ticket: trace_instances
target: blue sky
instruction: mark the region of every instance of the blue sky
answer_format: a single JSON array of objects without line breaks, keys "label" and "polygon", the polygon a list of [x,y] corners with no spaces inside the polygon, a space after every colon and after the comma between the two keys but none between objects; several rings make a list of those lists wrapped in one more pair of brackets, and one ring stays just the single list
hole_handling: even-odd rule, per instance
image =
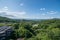
[{"label": "blue sky", "polygon": [[0,16],[2,16],[16,19],[47,19],[56,18],[60,18],[60,0],[0,0]]}]

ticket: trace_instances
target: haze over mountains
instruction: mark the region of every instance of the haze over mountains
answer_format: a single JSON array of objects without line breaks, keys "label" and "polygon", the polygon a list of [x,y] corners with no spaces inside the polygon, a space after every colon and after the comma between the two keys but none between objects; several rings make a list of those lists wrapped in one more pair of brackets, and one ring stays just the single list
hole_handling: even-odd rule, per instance
[{"label": "haze over mountains", "polygon": [[[0,12],[0,17],[3,17],[11,19],[20,19],[31,20],[43,20],[41,19],[45,20],[45,18],[40,18],[42,19],[38,18],[34,18],[33,17],[31,18],[27,18],[29,17],[25,18],[17,17],[18,15],[14,13],[16,12],[8,12],[4,11],[6,12],[2,11],[4,12]],[[51,17],[53,18],[46,18],[49,19],[60,19],[60,18],[55,18]],[[25,13],[20,12],[23,14]],[[15,14],[12,14],[13,13]],[[20,16],[20,15],[19,14],[19,16]],[[22,16],[22,15],[21,14],[21,16]]]}]

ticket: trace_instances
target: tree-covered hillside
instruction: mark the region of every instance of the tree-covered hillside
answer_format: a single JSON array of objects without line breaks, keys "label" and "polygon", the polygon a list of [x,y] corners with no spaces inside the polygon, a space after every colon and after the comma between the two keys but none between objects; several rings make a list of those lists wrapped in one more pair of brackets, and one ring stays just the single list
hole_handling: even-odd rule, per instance
[{"label": "tree-covered hillside", "polygon": [[[12,37],[12,39],[16,40],[14,39],[24,38],[24,40],[60,40],[60,19],[51,19],[47,20],[43,20],[34,22],[35,21],[30,22],[32,21],[25,22],[27,21],[23,21],[19,23],[17,23],[13,25],[14,31]],[[14,35],[14,36],[13,37],[13,35]]]},{"label": "tree-covered hillside", "polygon": [[[6,24],[5,25],[6,26],[12,26],[13,30],[13,31],[10,38],[6,40],[12,40],[10,39],[15,40],[19,39],[20,40],[20,39],[27,40],[60,40],[60,19],[54,19],[40,20],[41,21],[37,20],[38,21],[32,20],[17,20],[13,19],[15,20],[4,17],[0,17],[0,25]],[[8,23],[6,23],[6,22],[7,22]]]}]

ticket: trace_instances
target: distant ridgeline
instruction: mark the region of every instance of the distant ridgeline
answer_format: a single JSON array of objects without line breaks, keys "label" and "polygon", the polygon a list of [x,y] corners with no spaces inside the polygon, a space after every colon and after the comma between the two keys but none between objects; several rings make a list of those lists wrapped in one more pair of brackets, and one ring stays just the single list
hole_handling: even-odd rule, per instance
[{"label": "distant ridgeline", "polygon": [[26,22],[35,21],[33,20],[22,19],[13,19],[5,17],[0,16],[0,23],[3,22],[20,22],[24,21]]},{"label": "distant ridgeline", "polygon": [[44,21],[51,20],[60,20],[59,18],[47,19],[29,19],[31,20],[25,19],[13,19],[5,17],[0,16],[0,23],[3,22],[22,22],[20,21],[30,22],[34,21],[35,22],[42,21],[46,20]]},{"label": "distant ridgeline", "polygon": [[0,15],[0,22],[19,22],[17,20],[8,18],[6,17],[1,17]]}]

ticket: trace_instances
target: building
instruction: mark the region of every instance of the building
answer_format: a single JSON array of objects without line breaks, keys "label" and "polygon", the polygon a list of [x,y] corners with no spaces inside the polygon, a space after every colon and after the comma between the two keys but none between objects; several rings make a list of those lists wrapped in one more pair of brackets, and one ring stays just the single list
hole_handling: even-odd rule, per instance
[{"label": "building", "polygon": [[3,26],[4,27],[0,27],[0,40],[7,40],[7,38],[11,36],[12,30],[12,28],[11,27]]}]

